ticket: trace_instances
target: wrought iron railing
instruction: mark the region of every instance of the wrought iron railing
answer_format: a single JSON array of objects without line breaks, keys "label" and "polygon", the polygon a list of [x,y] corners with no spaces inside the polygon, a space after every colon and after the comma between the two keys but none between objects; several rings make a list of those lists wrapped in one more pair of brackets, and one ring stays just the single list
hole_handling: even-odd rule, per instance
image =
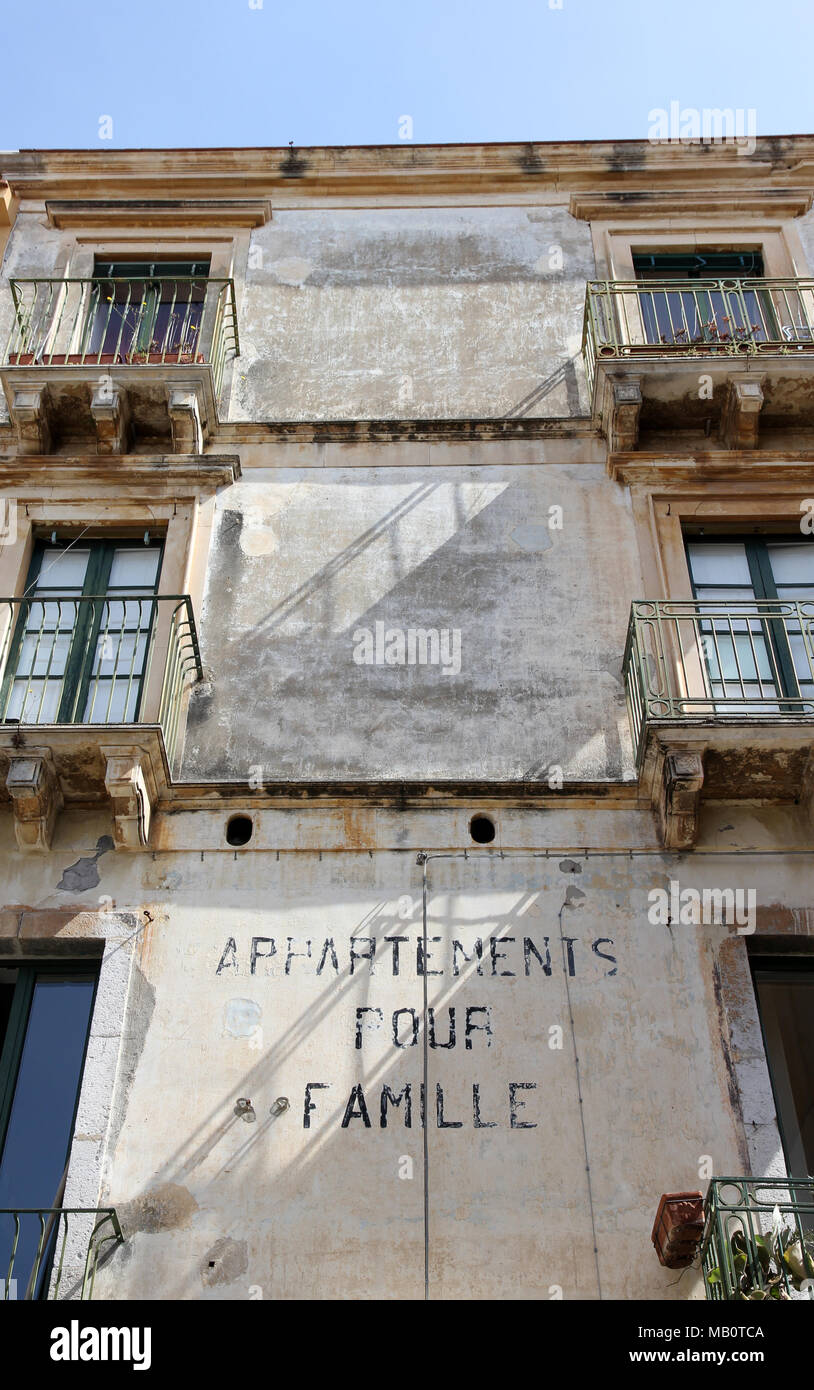
[{"label": "wrought iron railing", "polygon": [[[5,1301],[45,1298],[58,1299],[59,1295],[91,1299],[100,1258],[107,1248],[122,1243],[123,1238],[116,1210],[112,1208],[0,1209],[0,1259],[9,1256],[7,1271],[0,1269],[1,1289]],[[66,1290],[64,1278],[70,1283]]]},{"label": "wrought iron railing", "polygon": [[589,383],[592,388],[598,358],[707,356],[717,354],[795,353],[814,350],[814,279],[767,279],[754,277],[746,279],[598,281],[588,282],[584,315],[583,350]]},{"label": "wrought iron railing", "polygon": [[9,365],[82,365],[210,363],[213,371],[215,394],[219,396],[226,362],[240,354],[234,281],[204,277],[145,277],[139,278],[62,278],[10,279],[14,316],[3,360]]},{"label": "wrought iron railing", "polygon": [[707,1299],[716,1301],[814,1298],[814,1179],[756,1179],[739,1177],[712,1179],[705,1201],[705,1226],[701,1246],[701,1258]]},{"label": "wrought iron railing", "polygon": [[0,652],[0,722],[28,725],[57,724],[160,724],[171,769],[176,761],[185,688],[203,673],[192,605],[188,595],[149,595],[121,592],[106,596],[77,596],[55,593],[0,599],[0,625],[5,617],[5,633]]},{"label": "wrought iron railing", "polygon": [[639,764],[644,752],[645,732],[648,720],[767,715],[776,718],[814,716],[814,601],[790,600],[639,600],[632,603],[623,667],[634,747]]}]

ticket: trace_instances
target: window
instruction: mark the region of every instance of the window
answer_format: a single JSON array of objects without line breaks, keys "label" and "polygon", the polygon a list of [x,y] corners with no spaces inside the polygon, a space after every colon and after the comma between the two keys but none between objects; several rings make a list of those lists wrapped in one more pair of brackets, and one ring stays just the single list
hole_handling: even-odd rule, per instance
[{"label": "window", "polygon": [[[5,1281],[15,1237],[14,1220],[3,1211],[28,1208],[51,1209],[61,1205],[98,974],[94,966],[66,967],[50,963],[0,966],[0,1274]],[[19,1287],[31,1275],[42,1230],[38,1216],[21,1217],[14,1267],[18,1298],[43,1294],[48,1278],[47,1258],[43,1263],[35,1286]]]},{"label": "window", "polygon": [[700,627],[711,695],[719,701],[751,699],[774,702],[752,707],[767,712],[780,710],[814,714],[814,543],[790,537],[719,537],[686,539],[687,557],[695,598],[703,602]]},{"label": "window", "polygon": [[[678,253],[633,253],[635,280],[654,287],[639,294],[645,338],[648,343],[687,346],[709,343],[758,342],[777,339],[778,331],[770,295],[742,281],[763,278],[763,257],[758,251],[730,251]],[[666,289],[665,281],[694,282],[685,289]]]},{"label": "window", "polygon": [[84,540],[75,544],[37,543],[24,597],[21,601],[0,696],[3,720],[28,724],[49,723],[126,723],[137,719],[155,625],[156,593],[162,550],[161,542]]},{"label": "window", "polygon": [[765,1047],[788,1172],[791,1177],[800,1178],[814,1176],[814,961],[782,956],[766,957],[754,956],[751,963]]},{"label": "window", "polygon": [[114,261],[96,259],[82,348],[83,354],[113,361],[195,361],[201,327],[210,261]]}]

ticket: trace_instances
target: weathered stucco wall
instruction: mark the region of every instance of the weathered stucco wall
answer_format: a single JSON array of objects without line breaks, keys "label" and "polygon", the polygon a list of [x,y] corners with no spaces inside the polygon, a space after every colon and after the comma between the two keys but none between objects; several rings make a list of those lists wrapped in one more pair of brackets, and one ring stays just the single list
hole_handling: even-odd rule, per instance
[{"label": "weathered stucco wall", "polygon": [[[108,935],[109,970],[98,995],[93,1034],[115,1033],[109,1059],[100,1044],[88,1058],[67,1200],[90,1199],[94,1177],[122,1217],[128,1241],[101,1275],[100,1296],[224,1298],[423,1297],[424,1286],[423,988],[429,1009],[426,1117],[430,1295],[436,1298],[598,1296],[597,1265],[604,1297],[702,1297],[696,1275],[661,1269],[649,1244],[650,1227],[661,1191],[703,1187],[698,1168],[707,1156],[717,1173],[745,1170],[748,1131],[762,1124],[761,1168],[777,1171],[779,1149],[753,1011],[745,997],[725,1017],[726,954],[745,961],[745,941],[731,928],[648,921],[649,893],[677,876],[683,886],[719,885],[743,866],[732,855],[696,856],[691,865],[648,845],[647,818],[619,826],[628,851],[512,858],[487,849],[428,862],[427,958],[422,953],[422,877],[414,846],[445,840],[443,812],[403,815],[403,852],[278,853],[286,815],[269,811],[257,816],[257,851],[199,850],[224,813],[201,812],[165,833],[187,849],[132,856],[97,849],[105,821],[65,815],[54,849],[50,888],[31,859],[6,848],[8,900],[30,905],[19,947],[43,952],[80,949],[81,939]],[[792,857],[754,861],[759,919],[776,923],[809,895],[804,864]],[[580,823],[588,841],[614,839],[615,812],[597,812]],[[68,927],[37,926],[36,907],[77,912]],[[311,837],[334,843],[330,822],[314,810]],[[548,816],[549,844],[568,829],[567,813]],[[255,1118],[234,1113],[239,1097],[251,1100]],[[754,830],[747,820],[728,834],[737,843]],[[290,1101],[284,1113],[269,1113],[280,1096]],[[124,1025],[116,1019],[129,988]]]},{"label": "weathered stucco wall", "polygon": [[237,365],[230,419],[490,417],[516,413],[545,417],[585,413],[587,408],[580,350],[586,280],[595,274],[590,229],[561,208],[469,207],[437,208],[276,210],[271,223],[253,232],[244,289],[239,306],[242,355]]},{"label": "weathered stucco wall", "polygon": [[[582,461],[576,441],[569,449],[573,462],[523,467],[252,469],[219,500],[200,624],[207,683],[193,694],[183,772],[185,777],[261,777],[356,778],[405,777],[541,778],[551,764],[560,765],[567,779],[632,777],[621,668],[630,599],[642,590],[628,495],[606,479],[601,466]],[[438,664],[409,664],[409,629],[437,629],[450,634]],[[354,659],[365,655],[363,631],[371,633],[370,665]],[[386,447],[369,453],[371,465],[388,457]],[[530,458],[543,456],[543,446],[523,445]],[[399,648],[398,632],[406,633],[403,665]]]}]

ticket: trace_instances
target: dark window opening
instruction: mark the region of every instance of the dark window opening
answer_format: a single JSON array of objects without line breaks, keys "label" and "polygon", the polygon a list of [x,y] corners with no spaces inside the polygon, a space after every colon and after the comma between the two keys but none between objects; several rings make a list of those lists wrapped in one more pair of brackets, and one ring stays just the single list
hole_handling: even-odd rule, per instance
[{"label": "dark window opening", "polygon": [[[15,1238],[15,1223],[2,1211],[26,1209],[50,1210],[61,1206],[96,987],[97,969],[91,965],[68,967],[48,963],[0,970],[0,993],[5,1011],[0,1050],[0,1270],[5,1281]],[[45,1296],[50,1271],[47,1257],[34,1278],[37,1248],[43,1229],[37,1216],[21,1216],[13,1272],[17,1299]]]},{"label": "dark window opening", "polygon": [[[690,346],[765,342],[778,339],[779,330],[771,293],[749,282],[764,278],[763,256],[759,251],[722,250],[678,253],[638,252],[633,254],[634,276],[642,286],[639,299],[646,343],[674,346]],[[805,326],[809,320],[799,314],[794,319]],[[671,282],[685,282],[688,288],[673,287]]]},{"label": "dark window opening", "polygon": [[199,361],[197,350],[203,315],[209,269],[209,260],[145,260],[117,261],[96,259],[82,352],[102,359],[107,356],[112,361]]},{"label": "dark window opening", "polygon": [[750,958],[766,1054],[788,1173],[793,1178],[814,1177],[814,960],[788,956],[763,956],[756,954]]}]

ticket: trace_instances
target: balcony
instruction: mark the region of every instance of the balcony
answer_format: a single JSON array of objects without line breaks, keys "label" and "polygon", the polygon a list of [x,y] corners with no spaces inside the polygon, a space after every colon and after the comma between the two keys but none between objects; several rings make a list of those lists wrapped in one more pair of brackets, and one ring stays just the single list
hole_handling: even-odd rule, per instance
[{"label": "balcony", "polygon": [[704,1205],[705,1225],[701,1245],[701,1255],[707,1299],[714,1301],[747,1301],[809,1299],[814,1295],[814,1179],[788,1179],[721,1178],[712,1180]]},{"label": "balcony", "polygon": [[633,602],[623,663],[631,730],[641,786],[650,796],[665,844],[673,848],[689,847],[694,841],[699,803],[706,799],[726,800],[751,799],[811,804],[814,762],[814,602],[795,600],[641,600]]},{"label": "balcony", "polygon": [[22,454],[47,454],[64,442],[93,440],[99,454],[122,454],[143,439],[161,447],[169,440],[177,453],[199,453],[217,422],[218,404],[229,362],[240,354],[233,280],[183,276],[133,279],[10,279],[13,306],[12,321],[2,360],[0,375]]},{"label": "balcony", "polygon": [[588,283],[584,316],[583,351],[594,418],[602,425],[611,452],[636,449],[641,432],[656,433],[678,429],[714,433],[726,449],[754,449],[760,428],[807,429],[814,426],[814,279],[749,279],[598,281]]},{"label": "balcony", "polygon": [[117,592],[115,598],[73,595],[0,599],[0,630],[5,629],[0,652],[0,782],[12,800],[18,846],[24,850],[49,847],[57,814],[64,805],[113,804],[115,844],[123,848],[140,848],[148,844],[152,809],[179,766],[188,690],[202,672],[194,615],[189,595],[162,596]]},{"label": "balcony", "polygon": [[84,1209],[76,1208],[48,1209],[0,1209],[0,1258],[10,1255],[2,1287],[4,1301],[67,1298],[92,1299],[96,1273],[101,1259],[124,1240],[115,1208]]}]

